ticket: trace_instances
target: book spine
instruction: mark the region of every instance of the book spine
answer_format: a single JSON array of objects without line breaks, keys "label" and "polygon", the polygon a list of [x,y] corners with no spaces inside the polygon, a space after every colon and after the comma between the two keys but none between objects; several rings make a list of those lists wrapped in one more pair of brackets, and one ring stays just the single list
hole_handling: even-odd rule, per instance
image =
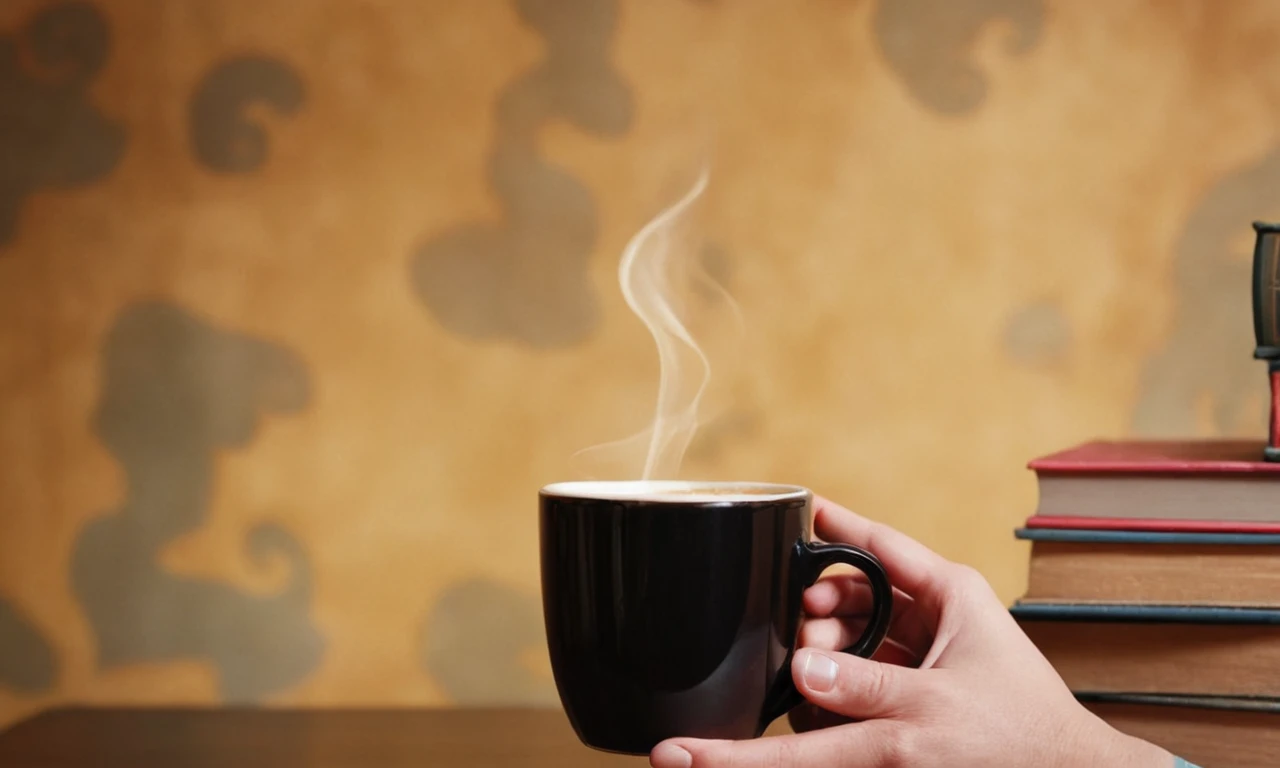
[{"label": "book spine", "polygon": [[1154,519],[1139,519],[1034,515],[1026,519],[1025,525],[1026,529],[1101,530],[1146,532],[1280,534],[1280,523],[1202,520]]},{"label": "book spine", "polygon": [[1084,691],[1073,691],[1074,698],[1082,702],[1089,702],[1127,704],[1142,704],[1158,706],[1235,711],[1253,711],[1280,714],[1280,698],[1272,697],[1248,697],[1204,695],[1141,693],[1123,693]]},{"label": "book spine", "polygon": [[1280,533],[1243,533],[1214,531],[1210,532],[1188,531],[1137,531],[1088,528],[1024,527],[1015,530],[1015,538],[1022,540],[1066,543],[1133,544],[1137,545],[1150,544],[1247,546],[1280,546]]},{"label": "book spine", "polygon": [[1091,603],[1044,603],[1016,601],[1009,611],[1019,621],[1069,621],[1090,622],[1227,624],[1280,625],[1280,609],[1247,607],[1145,604]]},{"label": "book spine", "polygon": [[1264,458],[1271,462],[1280,462],[1280,360],[1271,359],[1268,363],[1268,367],[1270,386],[1270,420],[1268,444],[1264,450]]}]

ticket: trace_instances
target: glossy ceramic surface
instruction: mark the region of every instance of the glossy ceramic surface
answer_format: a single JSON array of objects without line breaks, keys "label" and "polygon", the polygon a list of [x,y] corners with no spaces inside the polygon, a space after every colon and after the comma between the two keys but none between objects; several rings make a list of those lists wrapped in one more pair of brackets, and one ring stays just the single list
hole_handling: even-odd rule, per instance
[{"label": "glossy ceramic surface", "polygon": [[790,661],[799,624],[802,592],[831,564],[847,562],[866,573],[876,599],[867,632],[850,651],[869,657],[884,639],[893,595],[883,568],[871,554],[852,546],[811,543],[811,494],[793,486],[665,484],[657,494],[653,485],[597,484],[550,485],[539,494],[543,606],[552,667],[564,709],[579,736],[589,747],[642,755],[663,739],[676,736],[741,739],[758,736],[768,724],[800,701],[790,677]]}]

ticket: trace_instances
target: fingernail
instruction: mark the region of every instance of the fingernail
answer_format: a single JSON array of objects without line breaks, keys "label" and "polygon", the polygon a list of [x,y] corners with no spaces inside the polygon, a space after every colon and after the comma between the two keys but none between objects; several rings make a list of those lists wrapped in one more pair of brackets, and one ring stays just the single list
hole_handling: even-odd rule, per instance
[{"label": "fingernail", "polygon": [[673,744],[659,744],[650,755],[650,764],[655,768],[691,768],[693,759],[691,754],[684,749]]},{"label": "fingernail", "polygon": [[807,687],[818,692],[826,692],[831,690],[834,685],[838,669],[836,662],[829,657],[816,651],[808,650],[802,663],[802,678]]}]

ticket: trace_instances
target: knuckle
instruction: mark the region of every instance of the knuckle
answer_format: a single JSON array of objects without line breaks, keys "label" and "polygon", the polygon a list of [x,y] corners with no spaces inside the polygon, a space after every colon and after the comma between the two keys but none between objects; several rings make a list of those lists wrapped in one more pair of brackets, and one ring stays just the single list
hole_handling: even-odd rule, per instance
[{"label": "knuckle", "polygon": [[835,633],[839,629],[831,625],[830,620],[824,619],[807,620],[802,624],[799,635],[799,643],[801,647],[833,648],[838,637]]},{"label": "knuckle", "polygon": [[956,582],[967,590],[982,587],[986,585],[986,580],[978,570],[972,566],[967,564],[955,564]]},{"label": "knuckle", "polygon": [[954,564],[952,573],[950,574],[948,591],[953,598],[970,599],[979,597],[990,591],[989,581],[975,568],[966,564]]},{"label": "knuckle", "polygon": [[884,768],[907,768],[924,764],[919,760],[920,752],[916,744],[917,740],[912,731],[904,727],[892,727],[886,729],[880,743],[880,752],[878,765]]},{"label": "knuckle", "polygon": [[884,664],[871,663],[867,664],[842,665],[838,682],[839,692],[851,698],[874,706],[887,700],[893,689],[891,667]]},{"label": "knuckle", "polygon": [[794,740],[786,739],[777,739],[776,747],[771,753],[767,764],[772,768],[782,768],[787,766],[803,765],[803,757],[799,746]]}]

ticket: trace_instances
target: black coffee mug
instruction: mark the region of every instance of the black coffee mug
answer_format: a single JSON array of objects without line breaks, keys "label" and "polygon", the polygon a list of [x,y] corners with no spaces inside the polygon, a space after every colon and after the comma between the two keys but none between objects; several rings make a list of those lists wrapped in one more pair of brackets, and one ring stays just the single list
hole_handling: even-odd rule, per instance
[{"label": "black coffee mug", "polygon": [[892,608],[892,588],[877,557],[856,546],[812,542],[812,494],[803,487],[765,484],[636,481],[558,483],[540,490],[540,535],[543,609],[551,663],[560,700],[577,735],[586,746],[617,753],[646,754],[660,741],[673,737],[739,739],[759,737],[770,723],[802,701],[790,675],[805,591],[831,565],[846,563],[864,572],[874,595],[869,622],[862,636],[845,652],[870,658],[886,636]]}]

